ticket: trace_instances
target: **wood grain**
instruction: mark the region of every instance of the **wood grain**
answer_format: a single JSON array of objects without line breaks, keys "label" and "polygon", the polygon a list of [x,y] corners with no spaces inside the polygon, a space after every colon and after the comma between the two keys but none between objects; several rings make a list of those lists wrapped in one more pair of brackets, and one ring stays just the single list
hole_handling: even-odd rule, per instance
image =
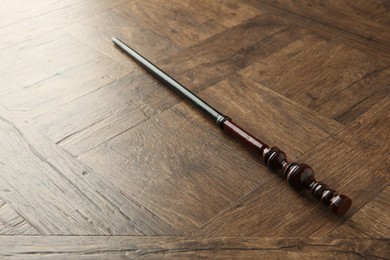
[{"label": "wood grain", "polygon": [[[360,80],[339,92],[338,94],[315,108],[315,110],[326,116],[344,124],[350,123],[352,122],[367,111],[372,107],[383,102],[385,98],[390,95],[390,73],[389,66],[385,68],[376,70],[367,74]],[[365,93],[365,95],[360,95],[356,93]]]},{"label": "wood grain", "polygon": [[[302,39],[297,41],[278,52],[249,66],[240,72],[245,77],[260,83],[293,100],[314,109],[330,99],[337,93],[345,90],[354,85],[361,80],[363,80],[373,73],[384,68],[386,64],[357,50],[351,49],[346,46],[315,35],[308,35]],[[311,66],[313,68],[309,74],[306,70],[307,66]],[[376,86],[377,84],[373,83],[374,91],[380,91]],[[326,47],[327,51],[320,51]],[[290,66],[291,62],[296,66]],[[348,101],[344,97],[343,102]],[[332,78],[337,74],[337,78]],[[354,106],[353,102],[350,106]]]},{"label": "wood grain", "polygon": [[[42,234],[142,234],[168,233],[175,234],[171,227],[162,223],[156,224],[160,221],[155,215],[151,214],[152,222],[144,221],[148,211],[131,198],[115,187],[107,180],[102,180],[87,166],[79,162],[52,142],[47,140],[30,127],[0,106],[1,124],[1,145],[8,148],[2,150],[0,167],[2,172],[0,185],[0,196],[30,223]],[[23,156],[23,160],[18,160],[19,156]],[[6,140],[13,140],[7,144]]]},{"label": "wood grain", "polygon": [[[137,98],[151,91],[151,88],[145,88],[139,91],[140,86],[145,82],[145,77],[138,77],[139,87],[134,84],[136,76],[134,74],[119,79],[92,92],[66,103],[54,110],[31,119],[29,122],[43,132],[57,143],[62,144],[68,149],[71,143],[77,143],[74,148],[70,150],[76,154],[102,142],[148,119],[154,112],[153,108],[145,104]],[[132,84],[131,88],[123,88],[123,84]],[[89,136],[93,136],[93,144],[89,143]],[[108,99],[112,101],[108,103],[103,101]],[[53,120],[57,120],[56,124],[52,124]],[[141,91],[141,95],[136,93]]]},{"label": "wood grain", "polygon": [[[157,63],[165,71],[176,78],[181,82],[191,89],[196,91],[203,90],[233,74],[249,65],[256,60],[262,59],[272,54],[294,42],[301,37],[304,32],[301,28],[289,24],[278,17],[268,14],[262,14],[231,28],[228,29],[200,43],[196,44],[185,50],[177,53]],[[232,37],[232,35],[237,35],[240,37]]]},{"label": "wood grain", "polygon": [[317,238],[210,238],[186,239],[170,237],[125,237],[111,236],[110,238],[98,236],[86,237],[82,236],[74,237],[70,236],[62,237],[56,236],[34,237],[0,237],[0,255],[7,259],[7,257],[27,259],[49,259],[53,257],[60,259],[104,259],[141,258],[152,259],[161,258],[178,259],[209,258],[255,258],[312,259],[316,257],[327,259],[341,258],[346,259],[385,259],[389,253],[389,239],[339,239]]},{"label": "wood grain", "polygon": [[109,10],[101,13],[87,19],[86,18],[84,23],[75,23],[67,26],[64,30],[71,35],[83,42],[90,47],[105,54],[110,58],[120,63],[122,67],[126,67],[131,70],[134,66],[129,61],[128,57],[124,55],[115,48],[114,49],[111,40],[113,36],[119,37],[124,41],[133,46],[138,46],[137,50],[143,53],[147,53],[150,59],[157,59],[161,57],[166,57],[166,55],[173,54],[182,49],[182,48],[170,40],[167,36],[156,33],[141,26],[135,22],[130,22],[125,18],[113,12],[113,10]]},{"label": "wood grain", "polygon": [[[98,173],[113,181],[117,186],[149,208],[171,224],[186,233],[191,232],[218,212],[241,196],[243,190],[251,190],[261,181],[270,177],[269,175],[262,175],[257,162],[252,159],[251,167],[244,167],[244,162],[248,160],[245,153],[241,152],[227,164],[223,159],[229,155],[230,151],[221,137],[215,137],[199,123],[205,121],[199,115],[193,120],[186,114],[191,113],[191,109],[180,106],[180,109],[169,110],[148,121],[93,149],[84,154],[80,158],[89,164],[94,162],[94,167]],[[211,151],[219,150],[220,158],[214,158]],[[175,133],[180,129],[181,135]],[[193,133],[198,133],[198,137],[194,136]],[[166,122],[171,122],[167,126]],[[194,151],[203,151],[200,153]]]},{"label": "wood grain", "polygon": [[292,12],[309,18],[316,21],[333,26],[339,29],[344,30],[365,38],[371,41],[380,43],[387,46],[390,42],[390,35],[387,30],[390,25],[390,17],[388,16],[389,8],[388,3],[381,1],[376,1],[368,2],[363,0],[355,1],[344,1],[342,4],[335,0],[327,1],[325,4],[320,1],[309,1],[305,0],[299,1],[270,1],[266,0],[267,3]]},{"label": "wood grain", "polygon": [[[119,0],[43,1],[3,0],[0,6],[0,258],[30,259],[217,258],[282,259],[389,259],[389,174],[390,36],[389,3],[379,0],[329,1],[281,0],[274,1],[232,0],[207,1]],[[316,179],[351,197],[354,204],[344,217],[337,217],[309,194],[292,190],[284,179],[268,171],[256,155],[228,136],[195,107],[164,86],[115,47],[110,40],[114,36],[118,37],[261,140],[286,152],[289,160],[308,163],[314,168]]]},{"label": "wood grain", "polygon": [[380,193],[377,197],[367,204],[357,213],[336,230],[329,235],[332,237],[354,237],[359,238],[364,237],[387,238],[390,236],[390,225],[389,227],[390,219],[389,212],[390,190],[389,186]]},{"label": "wood grain", "polygon": [[76,1],[72,0],[65,3],[58,4],[58,1],[45,1],[37,4],[27,1],[17,1],[13,4],[7,0],[2,3],[2,12],[14,17],[11,20],[8,25],[0,26],[0,31],[2,35],[0,42],[1,46],[0,49],[4,49],[12,46],[16,44],[26,45],[30,46],[28,41],[38,36],[45,36],[53,34],[60,30],[64,27],[72,23],[81,22],[85,19],[110,9],[121,4],[125,0],[101,0],[98,5],[92,0]]},{"label": "wood grain", "polygon": [[8,205],[4,201],[0,200],[0,234],[5,235],[37,235],[39,234],[33,226],[17,213]]},{"label": "wood grain", "polygon": [[383,30],[387,30],[389,18],[387,14],[389,7],[386,1],[344,1],[341,4],[336,1],[328,1],[324,2],[318,1],[291,1],[287,0],[277,1],[265,1],[245,0],[246,4],[256,7],[260,10],[275,13],[291,22],[296,23],[314,32],[334,39],[347,45],[365,52],[384,60],[390,61],[389,48],[388,39],[378,39],[377,36],[381,37]]},{"label": "wood grain", "polygon": [[372,158],[380,157],[386,167],[390,167],[388,159],[389,153],[389,147],[385,145],[390,137],[390,132],[388,131],[390,127],[389,114],[388,112],[390,108],[390,99],[387,95],[380,103],[376,104],[367,112],[341,130],[337,135],[338,138],[343,140],[353,146],[359,147],[363,150],[372,150],[373,153]]},{"label": "wood grain", "polygon": [[[151,1],[147,0],[142,2],[136,1],[131,1],[118,8],[113,9],[113,12],[124,17],[131,22],[140,24],[142,27],[150,29],[158,34],[166,35],[174,42],[180,46],[187,47],[204,40],[226,29],[251,18],[261,13],[260,11],[245,5],[236,0],[232,0],[213,2],[202,0],[195,5],[190,0],[180,1],[173,0],[168,6],[164,0]],[[160,26],[160,21],[164,21],[164,26]]]},{"label": "wood grain", "polygon": [[[25,62],[22,66],[16,61],[8,63],[8,66],[22,70],[26,69],[30,66],[35,66],[38,78],[34,79],[30,77],[25,79],[16,75],[21,71],[13,71],[13,73],[2,78],[3,85],[2,90],[4,90],[0,99],[3,105],[25,120],[31,120],[42,115],[46,116],[57,109],[82,97],[98,90],[126,75],[129,72],[124,67],[96,52],[85,53],[86,47],[82,48],[76,40],[72,40],[73,48],[69,48],[69,52],[76,52],[77,56],[72,56],[67,53],[69,58],[65,62],[60,55],[61,64],[57,61],[42,61],[42,64],[37,64],[37,59],[33,58],[23,61]],[[45,50],[52,48],[57,42],[46,46],[39,45]],[[15,54],[23,56],[23,51],[16,49]],[[79,53],[84,53],[84,57],[80,60]],[[47,69],[46,66],[55,66],[52,70]],[[57,49],[57,52],[65,52],[63,47],[62,49]],[[66,42],[65,45],[69,46],[71,42]],[[15,76],[19,78],[16,82],[14,80]],[[11,82],[16,84],[7,84]],[[99,77],[95,77],[98,73]]]}]

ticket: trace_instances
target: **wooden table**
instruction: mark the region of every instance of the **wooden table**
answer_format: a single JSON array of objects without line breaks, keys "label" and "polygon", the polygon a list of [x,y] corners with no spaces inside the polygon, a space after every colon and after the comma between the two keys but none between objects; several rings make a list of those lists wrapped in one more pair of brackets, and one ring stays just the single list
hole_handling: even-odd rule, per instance
[{"label": "wooden table", "polygon": [[[214,1],[168,0],[56,0],[34,1],[15,0],[0,2],[0,257],[35,258],[161,258],[226,257],[323,259],[390,258],[389,174],[390,104],[390,6],[388,1],[349,0],[345,1],[233,0]],[[111,44],[111,36],[119,37],[211,104],[267,143],[283,148],[291,160],[304,161],[314,168],[317,177],[353,199],[353,206],[345,216],[338,217],[305,192],[296,192],[233,139],[229,138],[193,106],[162,85]]]}]

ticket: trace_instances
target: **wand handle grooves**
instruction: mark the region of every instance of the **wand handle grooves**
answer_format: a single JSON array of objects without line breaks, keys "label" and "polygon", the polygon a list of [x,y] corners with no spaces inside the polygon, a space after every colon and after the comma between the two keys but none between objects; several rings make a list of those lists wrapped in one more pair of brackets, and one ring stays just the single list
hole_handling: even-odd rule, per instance
[{"label": "wand handle grooves", "polygon": [[297,190],[309,190],[314,197],[320,200],[325,205],[331,208],[336,215],[342,215],[346,213],[351,206],[352,200],[346,196],[338,193],[321,182],[317,182],[314,178],[314,173],[310,166],[293,162],[288,162],[286,154],[277,147],[273,147],[269,148],[269,146],[246,131],[236,124],[228,117],[222,114],[215,109],[160,69],[134,50],[118,39],[114,37],[112,40],[114,44],[149,72],[162,82],[171,88],[190,100],[215,121],[218,126],[225,132],[231,136],[237,139],[258,155],[271,170],[284,176],[291,187]]},{"label": "wand handle grooves", "polygon": [[337,215],[343,215],[347,212],[351,205],[352,201],[349,197],[339,194],[324,183],[318,182],[314,179],[314,172],[311,167],[305,164],[299,164],[295,162],[291,163],[287,161],[287,157],[285,153],[276,147],[269,148],[266,144],[250,134],[236,124],[231,119],[227,119],[222,125],[222,129],[231,136],[239,140],[260,157],[270,170],[283,176],[287,181],[291,187],[297,190],[310,190],[312,195],[321,201],[325,206],[330,207],[333,212]]}]

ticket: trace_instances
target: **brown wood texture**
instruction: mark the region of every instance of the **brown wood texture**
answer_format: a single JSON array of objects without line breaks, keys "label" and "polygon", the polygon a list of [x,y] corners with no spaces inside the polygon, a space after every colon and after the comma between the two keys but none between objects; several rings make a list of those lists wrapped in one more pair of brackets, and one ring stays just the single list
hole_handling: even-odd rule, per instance
[{"label": "brown wood texture", "polygon": [[[337,1],[248,0],[194,1],[133,0],[9,1],[0,1],[0,258],[30,259],[217,258],[300,259],[390,259],[389,177],[390,101],[390,3],[381,0]],[[225,134],[192,105],[162,85],[110,43],[113,36],[120,38],[259,139],[286,152],[288,160],[309,163],[314,170],[316,179],[351,197],[354,204],[344,217],[338,217],[306,192],[296,192],[281,178],[267,169],[257,156],[246,150],[244,146]]]},{"label": "brown wood texture", "polygon": [[0,241],[0,255],[6,259],[11,256],[16,259],[108,259],[132,259],[136,258],[153,259],[159,259],[163,258],[176,259],[210,258],[215,259],[225,258],[278,259],[294,258],[305,259],[319,258],[324,259],[333,259],[337,256],[343,259],[355,259],[359,258],[372,259],[385,259],[389,253],[389,241],[384,239],[362,238],[355,239],[307,238],[273,238],[269,237],[237,238],[206,238],[190,239],[174,237],[151,237],[147,236],[141,237],[107,236],[31,236],[27,237],[13,236],[1,236]]}]

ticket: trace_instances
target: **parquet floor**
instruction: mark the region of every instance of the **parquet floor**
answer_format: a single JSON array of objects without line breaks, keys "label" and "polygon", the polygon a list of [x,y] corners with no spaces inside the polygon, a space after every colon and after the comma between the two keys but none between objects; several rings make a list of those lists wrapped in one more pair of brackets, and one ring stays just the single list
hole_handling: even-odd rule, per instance
[{"label": "parquet floor", "polygon": [[[262,259],[390,259],[389,172],[390,100],[390,2],[386,0],[296,0],[245,0],[198,0],[45,0],[39,1],[1,0],[0,7],[0,258],[44,259],[189,258],[235,258],[244,257]],[[228,137],[193,106],[162,85],[111,44],[111,36],[119,37],[193,91],[265,142],[282,148],[291,160],[304,161],[314,168],[317,177],[353,199],[353,204],[346,216],[338,217],[305,192],[296,192],[233,139]]]}]

